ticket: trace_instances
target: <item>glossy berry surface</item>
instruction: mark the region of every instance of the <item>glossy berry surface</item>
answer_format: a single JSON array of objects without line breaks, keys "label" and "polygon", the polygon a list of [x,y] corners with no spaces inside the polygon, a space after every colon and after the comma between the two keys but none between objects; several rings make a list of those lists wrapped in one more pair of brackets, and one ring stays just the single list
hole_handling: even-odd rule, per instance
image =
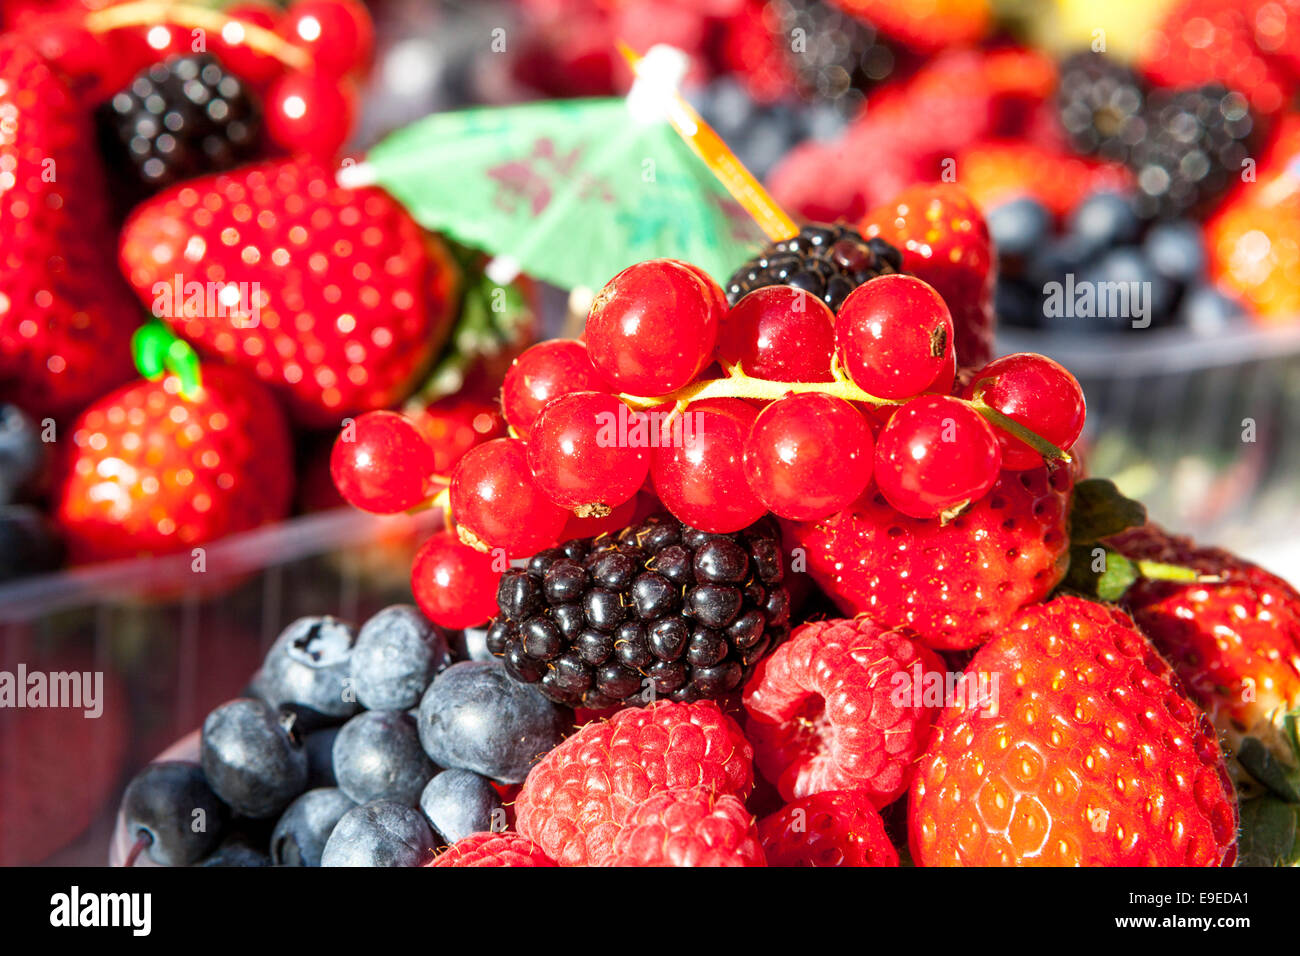
[{"label": "glossy berry surface", "polygon": [[807,291],[792,286],[777,285],[760,288],[746,295],[727,313],[720,326],[716,355],[718,360],[729,365],[739,363],[746,375],[775,381],[818,382],[831,380],[830,366],[834,348],[834,315],[826,304]]},{"label": "glossy berry surface", "polygon": [[585,343],[576,340],[556,339],[539,343],[529,348],[513,361],[504,378],[501,393],[501,404],[507,421],[521,434],[526,434],[546,404],[559,396],[576,391],[606,391],[609,385],[591,362]]},{"label": "glossy berry surface", "polygon": [[876,867],[899,866],[899,857],[886,832],[884,823],[865,790],[827,790],[792,802],[758,823],[759,834],[769,866]]},{"label": "glossy berry surface", "polygon": [[430,494],[429,478],[435,472],[433,449],[411,422],[395,412],[376,411],[363,414],[341,432],[332,449],[330,468],[336,487],[348,502],[361,510],[382,514],[389,514],[403,511],[420,503]]},{"label": "glossy berry surface", "polygon": [[248,32],[245,25],[271,30],[276,28],[278,11],[268,4],[259,2],[236,3],[222,10],[228,19],[217,35],[209,37],[209,49],[227,68],[250,83],[261,84],[272,80],[284,69],[283,64],[274,57],[254,51],[248,44]]},{"label": "glossy berry surface", "polygon": [[591,306],[586,325],[586,342],[592,362],[619,390],[643,396],[661,396],[690,383],[711,360],[723,311],[718,298],[696,272],[673,260],[659,259],[634,264],[617,275],[599,292]]},{"label": "glossy berry surface", "polygon": [[427,617],[436,624],[453,629],[472,627],[484,623],[497,611],[496,594],[501,573],[493,555],[479,552],[461,543],[452,531],[442,530],[430,537],[417,552],[412,568],[411,586],[416,602]]},{"label": "glossy berry surface", "polygon": [[758,416],[744,445],[744,466],[749,485],[766,507],[781,517],[793,520],[816,520],[840,510],[858,497],[871,481],[874,458],[874,441],[865,417],[847,401],[822,393],[810,392],[790,395],[767,406]]},{"label": "glossy berry surface", "polygon": [[864,284],[850,294],[835,317],[835,342],[841,366],[859,388],[881,398],[907,398],[925,391],[949,365],[953,351],[953,321],[945,302],[927,283],[908,275],[882,276]]},{"label": "glossy berry surface", "polygon": [[955,507],[983,496],[999,477],[1000,449],[991,426],[972,408],[952,397],[925,395],[906,404],[894,414],[877,438],[874,474],[877,488],[895,509],[915,518],[934,518]]},{"label": "glossy berry surface", "polygon": [[315,68],[325,75],[337,77],[364,66],[371,58],[374,43],[373,24],[364,6],[354,0],[298,0],[288,10],[277,30],[281,35],[310,54]]},{"label": "glossy berry surface", "polygon": [[279,77],[268,90],[265,108],[265,122],[267,133],[280,147],[323,160],[332,159],[345,143],[352,129],[355,107],[350,91],[341,87],[338,80],[318,73],[291,73]]},{"label": "glossy berry surface", "polygon": [[503,437],[472,448],[460,461],[453,475],[450,490],[450,502],[461,539],[475,547],[502,548],[511,557],[525,557],[555,543],[566,521],[567,513],[551,501],[539,488],[528,465],[525,442]]},{"label": "glossy berry surface", "polygon": [[766,507],[750,488],[744,472],[744,444],[758,412],[746,402],[731,397],[694,401],[682,415],[680,424],[661,423],[660,446],[652,451],[650,472],[655,490],[666,508],[680,520],[704,531],[730,533],[750,525],[765,513]]},{"label": "glossy berry surface", "polygon": [[536,419],[529,434],[528,461],[539,486],[557,504],[580,514],[601,513],[632,498],[644,483],[649,467],[649,419],[642,413],[633,412],[617,398],[605,392],[583,391],[561,396],[547,405]]},{"label": "glossy berry surface", "polygon": [[462,456],[470,449],[487,441],[506,436],[506,425],[496,402],[461,392],[442,398],[411,414],[409,418],[429,443],[434,455],[434,472],[440,475],[449,475]]},{"label": "glossy berry surface", "polygon": [[[981,397],[983,401],[1063,450],[1071,448],[1081,433],[1086,413],[1084,395],[1078,382],[1068,370],[1045,356],[1029,353],[1018,353],[996,359],[975,375],[962,394],[967,398]],[[1019,439],[995,427],[1002,454],[1002,467],[1011,470],[1023,470],[1041,465],[1043,457]]]}]

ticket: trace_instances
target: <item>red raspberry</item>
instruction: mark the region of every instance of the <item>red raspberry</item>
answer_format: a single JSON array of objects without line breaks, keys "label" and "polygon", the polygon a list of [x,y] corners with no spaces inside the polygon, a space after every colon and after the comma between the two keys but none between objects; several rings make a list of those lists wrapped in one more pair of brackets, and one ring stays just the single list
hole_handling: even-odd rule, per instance
[{"label": "red raspberry", "polygon": [[611,852],[602,862],[608,866],[674,866],[707,867],[764,866],[766,862],[754,821],[741,800],[730,794],[718,794],[705,787],[671,789],[654,793],[635,807],[616,837]]},{"label": "red raspberry", "polygon": [[516,802],[517,828],[561,865],[599,865],[609,856],[619,829],[637,806],[651,794],[667,789],[699,786],[716,793],[746,797],[752,786],[752,749],[736,723],[709,700],[686,704],[663,701],[648,707],[625,709],[606,721],[590,723],[544,757],[530,772]]},{"label": "red raspberry", "polygon": [[786,801],[827,790],[859,788],[878,809],[890,804],[908,788],[914,764],[928,740],[933,714],[910,689],[918,674],[942,673],[946,670],[940,658],[904,630],[889,630],[865,619],[849,620],[837,619],[806,624],[794,631],[789,640],[759,664],[744,691],[743,702],[749,717],[747,728],[762,775],[775,783]]},{"label": "red raspberry", "polygon": [[793,802],[759,822],[758,831],[768,863],[772,866],[875,867],[894,867],[899,865],[898,853],[886,833],[882,818],[872,803],[870,794],[859,790],[823,791]]},{"label": "red raspberry", "polygon": [[478,832],[463,838],[432,859],[426,866],[439,867],[553,867],[557,865],[536,844],[516,833]]}]

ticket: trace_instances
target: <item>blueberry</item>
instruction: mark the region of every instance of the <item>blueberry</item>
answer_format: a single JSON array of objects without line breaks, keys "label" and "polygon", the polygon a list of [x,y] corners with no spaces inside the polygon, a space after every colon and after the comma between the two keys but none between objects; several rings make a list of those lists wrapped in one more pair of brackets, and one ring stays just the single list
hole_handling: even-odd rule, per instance
[{"label": "blueberry", "polygon": [[1180,306],[1178,320],[1198,334],[1211,335],[1218,334],[1245,323],[1247,312],[1239,301],[1209,285],[1197,285],[1187,291]]},{"label": "blueberry", "polygon": [[561,742],[568,725],[564,710],[546,699],[535,687],[522,685],[513,680],[497,662],[459,662],[436,677],[426,692],[419,710],[419,738],[426,752],[438,766],[471,770],[506,783],[521,783],[534,762]]},{"label": "blueberry", "polygon": [[437,774],[428,784],[420,797],[419,806],[443,844],[451,844],[473,833],[500,829],[502,802],[498,793],[487,778],[468,770],[450,769]]},{"label": "blueberry", "polygon": [[1133,242],[1137,238],[1140,228],[1140,220],[1130,200],[1122,195],[1110,192],[1097,192],[1087,197],[1075,207],[1066,222],[1066,229],[1069,234],[1081,240],[1092,255],[1112,247]]},{"label": "blueberry", "polygon": [[256,819],[275,816],[306,788],[308,773],[307,753],[285,726],[292,719],[284,719],[259,700],[240,698],[222,705],[210,713],[204,722],[201,735],[201,764],[209,784],[217,795],[238,814]]},{"label": "blueberry", "polygon": [[1043,246],[1039,252],[1032,256],[1026,268],[1026,281],[1032,290],[1041,292],[1042,286],[1049,282],[1059,281],[1068,273],[1077,273],[1086,266],[1095,253],[1084,241],[1078,237],[1067,235],[1056,239]]},{"label": "blueberry", "polygon": [[414,805],[422,789],[436,770],[421,747],[416,720],[403,711],[368,711],[351,719],[340,730],[333,747],[333,765],[339,788],[356,803],[389,800]]},{"label": "blueberry", "polygon": [[475,628],[451,633],[449,637],[449,644],[454,660],[490,660],[493,656],[486,643],[487,631],[480,628]]},{"label": "blueberry", "polygon": [[1042,314],[1038,295],[1027,285],[1014,279],[999,276],[995,291],[995,311],[999,320],[1013,326],[1032,329],[1040,324]]},{"label": "blueberry", "polygon": [[270,842],[271,860],[277,865],[316,867],[321,866],[321,856],[329,836],[343,815],[357,805],[338,788],[321,788],[307,791],[290,804],[275,826]]},{"label": "blueberry", "polygon": [[263,665],[263,690],[272,706],[292,705],[335,719],[349,717],[360,709],[348,684],[351,677],[351,659],[356,637],[351,626],[331,616],[299,618],[287,627],[272,646]]},{"label": "blueberry", "polygon": [[143,839],[146,844],[145,851],[155,863],[165,866],[186,866],[194,863],[213,851],[223,838],[228,811],[208,784],[200,767],[195,763],[176,761],[153,763],[143,769],[129,784],[124,794],[122,810],[128,835],[134,840]]},{"label": "blueberry", "polygon": [[[1102,327],[1126,328],[1149,317],[1151,326],[1168,324],[1176,289],[1170,281],[1159,274],[1138,247],[1123,246],[1106,252],[1096,263],[1079,277],[1079,281],[1091,283],[1096,291],[1098,316],[1091,321]],[[1139,284],[1128,289],[1139,289],[1142,307],[1149,311],[1147,316],[1137,315],[1137,304],[1130,297],[1128,310],[1112,309],[1106,283]],[[1103,308],[1109,312],[1125,312],[1120,315],[1099,315]],[[1123,306],[1123,298],[1117,298],[1114,304]]]},{"label": "blueberry", "polygon": [[307,788],[312,789],[337,786],[333,762],[333,746],[341,727],[336,726],[319,729],[306,734],[303,739],[303,746],[308,758],[308,777]]},{"label": "blueberry", "polygon": [[200,867],[236,867],[240,868],[259,867],[269,867],[273,865],[270,857],[258,848],[244,835],[236,834],[226,839],[213,853],[196,865]]},{"label": "blueberry", "polygon": [[989,231],[1001,259],[1009,264],[1021,263],[1051,237],[1053,222],[1052,214],[1042,203],[1031,197],[1023,197],[1001,204],[988,211],[987,219]]},{"label": "blueberry", "polygon": [[0,504],[8,504],[20,490],[31,481],[41,467],[45,457],[45,444],[41,439],[40,430],[28,415],[12,404],[4,403],[0,405]]},{"label": "blueberry", "polygon": [[376,801],[352,809],[345,813],[331,833],[322,852],[321,863],[322,867],[420,867],[431,858],[435,839],[422,813],[418,809],[392,801]]},{"label": "blueberry", "polygon": [[1148,233],[1144,243],[1144,251],[1155,270],[1167,279],[1181,285],[1188,285],[1199,280],[1205,272],[1207,258],[1202,230],[1198,223],[1186,220],[1156,223]]},{"label": "blueberry", "polygon": [[0,505],[0,582],[54,570],[61,564],[63,555],[61,543],[48,519],[35,506],[23,505]]},{"label": "blueberry", "polygon": [[375,614],[361,628],[351,654],[351,672],[357,701],[366,708],[373,710],[401,710],[416,706],[433,675],[450,665],[450,653],[444,633],[412,605],[392,605]]}]

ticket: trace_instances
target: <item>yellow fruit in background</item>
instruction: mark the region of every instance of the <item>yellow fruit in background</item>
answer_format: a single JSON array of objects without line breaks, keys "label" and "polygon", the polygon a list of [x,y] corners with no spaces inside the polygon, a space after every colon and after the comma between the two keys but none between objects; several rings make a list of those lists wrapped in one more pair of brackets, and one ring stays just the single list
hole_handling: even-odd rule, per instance
[{"label": "yellow fruit in background", "polygon": [[1097,30],[1104,30],[1105,52],[1119,60],[1131,60],[1136,57],[1145,34],[1156,26],[1174,4],[1174,0],[1000,0],[996,5],[1000,16],[1018,20],[1027,31],[1032,42],[1050,50],[1061,52],[1092,48]]}]

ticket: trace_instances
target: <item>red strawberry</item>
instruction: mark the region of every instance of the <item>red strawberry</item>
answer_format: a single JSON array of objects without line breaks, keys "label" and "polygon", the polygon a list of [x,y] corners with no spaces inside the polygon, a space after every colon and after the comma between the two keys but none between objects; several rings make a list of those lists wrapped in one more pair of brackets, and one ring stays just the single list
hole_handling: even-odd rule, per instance
[{"label": "red strawberry", "polygon": [[1160,652],[1169,660],[1233,751],[1239,750],[1244,736],[1256,736],[1286,762],[1294,765],[1296,757],[1278,736],[1283,716],[1300,705],[1300,593],[1278,577],[1223,550],[1195,546],[1189,539],[1171,536],[1152,524],[1110,538],[1108,543],[1126,557],[1193,568],[1203,574],[1221,579],[1220,583],[1182,583],[1140,579],[1124,594],[1123,603]]},{"label": "red strawberry", "polygon": [[865,619],[823,621],[803,625],[758,666],[744,689],[743,701],[748,715],[746,730],[763,776],[777,785],[782,798],[787,801],[828,790],[856,789],[877,808],[887,806],[907,789],[914,762],[926,746],[933,714],[922,702],[919,675],[944,673],[945,667],[938,656],[902,630],[887,630]]},{"label": "red strawberry", "polygon": [[633,809],[649,795],[665,789],[702,786],[714,792],[745,797],[752,787],[752,749],[737,725],[711,701],[683,704],[661,701],[648,707],[625,709],[608,720],[588,724],[549,753],[531,770],[515,803],[519,832],[537,843],[553,859],[562,865],[600,865],[611,851],[617,833]]},{"label": "red strawberry", "polygon": [[820,522],[785,523],[788,546],[803,548],[809,573],[846,614],[864,614],[886,627],[909,627],[935,649],[963,649],[978,646],[1002,629],[1021,607],[1043,599],[1063,578],[1068,557],[1067,515],[1073,480],[1068,467],[1046,467],[1020,472],[1003,472],[990,492],[948,523],[910,518],[899,514],[871,490],[852,507]]},{"label": "red strawberry", "polygon": [[[87,718],[85,708],[49,707],[22,709],[7,705],[0,709],[0,845],[0,866],[35,865],[70,843],[98,817],[120,784],[129,742],[129,703],[126,689],[117,675],[87,653],[73,652],[45,658],[0,658],[0,668],[15,675],[20,661],[26,664],[29,681],[32,673],[103,673],[100,716]],[[17,690],[26,695],[26,686]]]},{"label": "red strawberry", "polygon": [[995,715],[960,701],[946,709],[915,777],[910,796],[909,825],[911,854],[918,865],[1232,865],[1237,855],[1237,805],[1211,724],[1184,695],[1176,675],[1124,613],[1069,596],[1024,609],[1005,630],[977,652],[966,670],[988,681],[996,707]]},{"label": "red strawberry", "polygon": [[437,867],[553,867],[557,865],[535,844],[516,833],[479,832],[464,837],[433,858],[426,866]]},{"label": "red strawberry", "polygon": [[821,792],[792,802],[758,823],[759,834],[769,866],[892,867],[899,865],[899,855],[886,833],[883,820],[868,794],[855,790],[832,790]]},{"label": "red strawberry", "polygon": [[0,38],[0,221],[5,224],[0,244],[0,396],[40,416],[68,414],[132,376],[129,338],[140,317],[138,308],[112,268],[112,233],[105,201],[106,188],[89,123],[68,90],[31,49],[11,37]]},{"label": "red strawberry", "polygon": [[952,313],[957,364],[964,366],[981,366],[991,358],[995,317],[992,300],[996,276],[996,261],[984,216],[962,187],[947,182],[912,186],[896,196],[893,201],[868,212],[860,226],[865,238],[880,236],[903,252],[903,270],[928,282],[940,293]]},{"label": "red strawberry", "polygon": [[[318,425],[337,424],[345,415],[393,405],[407,394],[449,331],[451,266],[439,257],[437,246],[396,202],[378,189],[349,190],[336,185],[331,171],[302,158],[265,163],[181,184],[138,206],[123,229],[120,252],[123,271],[139,296],[177,332],[201,349],[246,368],[281,392],[299,422]],[[216,290],[226,282],[243,295]]]},{"label": "red strawberry", "polygon": [[1240,189],[1206,224],[1205,230],[1212,271],[1219,283],[1250,306],[1255,318],[1266,323],[1291,323],[1300,308],[1300,285],[1295,278],[1300,272],[1300,192],[1293,190],[1276,200],[1269,195],[1280,183],[1274,182]]},{"label": "red strawberry", "polygon": [[247,375],[229,367],[204,365],[201,391],[190,401],[179,395],[180,383],[176,376],[125,386],[92,405],[76,420],[58,481],[55,512],[74,561],[94,561],[187,549],[285,516],[291,495],[292,459],[287,426],[271,395]]},{"label": "red strawberry", "polygon": [[652,866],[727,867],[767,865],[753,819],[742,801],[732,794],[717,793],[705,787],[667,789],[653,793],[633,809],[615,839],[611,853],[601,862],[607,866]]}]

